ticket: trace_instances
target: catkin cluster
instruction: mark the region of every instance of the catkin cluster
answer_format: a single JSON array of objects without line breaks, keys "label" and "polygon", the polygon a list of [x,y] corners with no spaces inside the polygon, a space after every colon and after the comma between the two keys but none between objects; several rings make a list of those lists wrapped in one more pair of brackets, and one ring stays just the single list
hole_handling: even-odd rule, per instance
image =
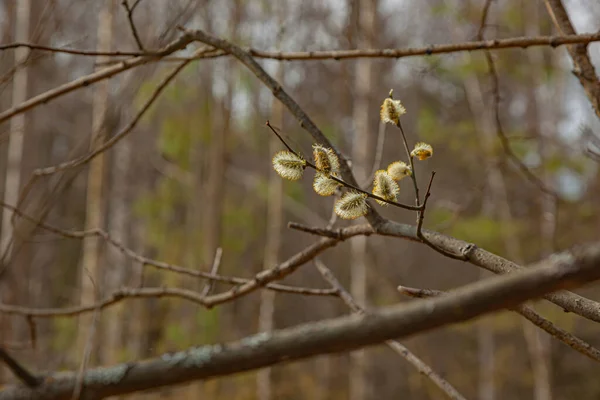
[{"label": "catkin cluster", "polygon": [[[322,196],[331,196],[343,186],[351,187],[341,179],[339,158],[333,149],[317,144],[313,144],[313,157],[314,165],[307,162],[303,156],[292,151],[284,150],[275,154],[272,161],[274,170],[283,178],[295,181],[301,178],[307,166],[313,167],[316,171],[313,182],[313,188],[316,193]],[[367,214],[369,206],[367,202],[367,197],[373,197],[378,204],[386,206],[397,202],[400,191],[400,181],[404,178],[412,175],[412,170],[410,165],[402,161],[393,161],[387,168],[376,171],[371,194],[351,188],[344,193],[335,203],[334,210],[339,217],[345,219],[355,219]],[[385,99],[381,106],[380,115],[381,122],[400,125],[400,116],[406,113],[406,110],[399,100],[394,100],[390,97]],[[409,157],[424,160],[433,155],[433,149],[431,145],[419,141],[410,153]]]}]

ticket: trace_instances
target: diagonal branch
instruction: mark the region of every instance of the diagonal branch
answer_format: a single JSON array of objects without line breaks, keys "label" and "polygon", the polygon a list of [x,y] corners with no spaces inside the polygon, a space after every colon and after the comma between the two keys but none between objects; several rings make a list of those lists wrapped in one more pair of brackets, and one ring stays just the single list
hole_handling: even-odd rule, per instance
[{"label": "diagonal branch", "polygon": [[[340,161],[340,172],[342,177],[345,182],[357,188],[358,185],[350,168],[347,161],[332,144],[306,113],[291,96],[289,96],[279,83],[264,70],[254,59],[250,54],[239,47],[227,41],[208,34],[200,30],[184,30],[186,36],[192,37],[193,39],[222,50],[232,55],[242,63],[260,80],[270,89],[275,97],[282,102],[294,116],[300,124],[313,138],[318,143],[335,151]],[[385,221],[373,207],[370,207],[366,217],[370,224],[375,227]]]},{"label": "diagonal branch", "polygon": [[[393,350],[417,369],[422,374],[427,377],[451,399],[456,400],[466,400],[452,385],[438,374],[428,365],[422,360],[415,355],[407,348],[399,342],[395,340],[387,340],[385,343]],[[315,265],[323,277],[332,287],[336,289],[341,300],[355,313],[359,315],[367,315],[365,309],[357,303],[351,295],[341,284],[326,265],[318,259],[315,259]]]},{"label": "diagonal branch", "polygon": [[[465,286],[449,295],[401,304],[373,311],[370,315],[344,317],[302,325],[269,333],[262,333],[231,343],[202,346],[138,362],[132,362],[111,367],[88,370],[84,377],[83,396],[93,396],[98,399],[198,380],[233,374],[306,358],[317,355],[344,352],[398,338],[402,338],[450,324],[467,321],[484,314],[516,306],[525,301],[553,291],[584,285],[600,278],[600,243],[595,243],[560,254],[513,274],[498,276]],[[22,400],[41,397],[46,400],[62,400],[71,395],[75,384],[76,373],[65,372],[44,381],[38,388],[32,389],[21,386],[6,387],[0,394],[0,400]]]},{"label": "diagonal branch", "polygon": [[[600,82],[596,74],[594,65],[592,63],[587,50],[587,43],[581,43],[576,45],[567,46],[567,49],[572,59],[574,66],[573,73],[579,80],[598,118],[600,118]],[[573,36],[576,32],[564,7],[561,0],[545,0],[546,7],[557,29],[561,35]]]},{"label": "diagonal branch", "polygon": [[54,99],[78,89],[85,87],[97,82],[108,78],[135,67],[146,64],[164,56],[171,54],[176,51],[183,49],[194,40],[192,38],[184,34],[154,54],[150,55],[137,57],[125,60],[116,65],[112,66],[91,74],[84,76],[40,94],[18,105],[0,113],[0,123],[5,121],[14,116],[29,110],[41,104],[46,103]]},{"label": "diagonal branch", "polygon": [[[433,231],[423,230],[424,237],[437,247],[451,253],[462,254],[467,262],[490,271],[496,274],[506,274],[519,271],[524,268],[513,262],[480,248],[473,244]],[[566,311],[571,312],[593,321],[600,322],[600,303],[586,298],[574,293],[566,291],[546,294],[544,298],[562,308]],[[397,237],[416,242],[423,243],[416,233],[417,227],[412,225],[399,223],[391,221],[387,221],[376,230],[372,230],[370,234],[374,234]],[[337,237],[338,231],[334,229],[313,228],[290,222],[289,227],[295,229],[320,236],[331,237]],[[369,228],[368,224],[361,226],[365,229]]]},{"label": "diagonal branch", "polygon": [[36,387],[42,383],[42,379],[36,376],[31,373],[23,366],[11,356],[0,346],[0,359],[15,376],[24,383],[27,387],[32,388]]},{"label": "diagonal branch", "polygon": [[[594,347],[590,344],[559,327],[543,317],[530,307],[523,305],[519,305],[511,309],[521,315],[535,325],[560,341],[564,343],[576,351],[596,361],[600,361],[600,350]],[[427,289],[413,288],[402,286],[398,286],[399,292],[408,296],[418,298],[427,298],[446,295],[452,292],[446,292],[437,290]]]}]

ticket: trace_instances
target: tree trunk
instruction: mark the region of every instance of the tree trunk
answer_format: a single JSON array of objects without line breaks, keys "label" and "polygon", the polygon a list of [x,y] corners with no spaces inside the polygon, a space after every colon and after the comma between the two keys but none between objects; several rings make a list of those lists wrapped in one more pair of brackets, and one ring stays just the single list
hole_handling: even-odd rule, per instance
[{"label": "tree trunk", "polygon": [[[20,189],[24,138],[25,134],[26,114],[25,113],[14,116],[10,120],[10,134],[8,138],[6,170],[2,200],[5,204],[17,205]],[[2,208],[2,214],[0,236],[0,301],[7,303],[14,303],[15,298],[20,293],[19,289],[22,285],[12,276],[8,266],[13,238],[12,212],[7,208]],[[15,64],[16,68],[13,79],[12,94],[12,105],[15,106],[27,100],[28,84],[28,69],[26,61],[30,51],[26,48],[16,48],[15,53]],[[16,4],[15,41],[20,42],[28,42],[31,8],[30,0],[21,0]],[[0,338],[12,339],[10,318],[6,316],[0,316]],[[0,383],[3,375],[0,371]]]},{"label": "tree trunk", "polygon": [[[101,247],[101,238],[89,237],[84,240],[83,247],[83,256],[80,274],[80,304],[93,304],[97,299],[103,277],[100,269]],[[103,227],[104,217],[103,207],[105,154],[100,154],[89,163],[87,184],[85,229],[90,229]],[[90,150],[93,150],[101,145],[106,139],[107,134],[105,125],[109,91],[109,81],[105,80],[94,84],[92,106],[92,124],[90,146]],[[98,17],[97,40],[97,51],[110,51],[112,36],[112,27],[114,0],[105,1]],[[78,349],[80,357],[84,354],[86,345],[93,346],[88,342],[89,332],[92,322],[91,315],[84,315],[79,318],[78,341]],[[92,358],[101,356],[90,352]],[[104,61],[104,57],[98,57],[100,62]]]},{"label": "tree trunk", "polygon": [[[273,268],[279,261],[279,251],[281,243],[281,232],[283,216],[282,210],[283,202],[283,181],[274,170],[270,168],[268,184],[266,235],[265,251],[263,260],[263,269]],[[262,290],[261,297],[258,332],[268,332],[274,329],[275,291]],[[271,368],[266,368],[257,373],[257,400],[269,400],[273,398],[271,376]],[[284,108],[277,99],[273,99],[271,118],[274,124],[283,129]],[[274,154],[281,149],[281,144],[275,136],[271,134],[269,144],[269,154]],[[276,77],[279,82],[284,82],[284,75],[283,64],[279,64]]]},{"label": "tree trunk", "polygon": [[[355,79],[354,86],[355,90],[353,108],[354,135],[352,145],[352,155],[353,169],[358,182],[365,182],[370,169],[367,164],[369,160],[369,152],[371,148],[369,120],[370,112],[373,108],[370,103],[370,94],[373,82],[372,61],[367,58],[356,60]],[[358,304],[368,304],[367,299],[367,241],[365,236],[358,236],[351,241],[351,261],[350,265],[351,277],[350,291],[352,295]],[[374,43],[374,35],[377,7],[377,2],[370,0],[358,0],[354,7],[358,6],[357,13],[358,22],[357,27],[357,48],[372,48]],[[367,373],[367,361],[365,349],[351,353],[351,361],[349,377],[350,381],[350,400],[363,400],[369,397]]]}]

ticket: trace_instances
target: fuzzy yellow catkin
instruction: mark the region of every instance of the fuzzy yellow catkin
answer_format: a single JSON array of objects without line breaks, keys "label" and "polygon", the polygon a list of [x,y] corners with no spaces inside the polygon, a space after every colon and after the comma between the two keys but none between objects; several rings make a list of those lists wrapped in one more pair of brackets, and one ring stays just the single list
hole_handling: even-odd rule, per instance
[{"label": "fuzzy yellow catkin", "polygon": [[[375,174],[373,186],[373,194],[383,198],[389,201],[397,201],[397,197],[399,193],[400,189],[398,183],[392,179],[386,170],[378,170]],[[389,204],[381,200],[376,199],[377,203],[384,206]]]},{"label": "fuzzy yellow catkin", "polygon": [[418,142],[415,146],[411,153],[411,157],[416,157],[420,160],[424,160],[432,156],[433,154],[433,150],[432,146],[428,144],[423,142]]},{"label": "fuzzy yellow catkin", "polygon": [[336,201],[334,208],[335,212],[340,218],[350,220],[358,218],[365,215],[368,211],[367,196],[366,194],[354,191],[348,191],[340,199]]},{"label": "fuzzy yellow catkin", "polygon": [[315,163],[315,165],[319,171],[327,173],[332,172],[338,172],[340,167],[339,160],[335,152],[331,149],[318,144],[313,144],[313,156]]},{"label": "fuzzy yellow catkin", "polygon": [[283,178],[294,181],[300,179],[303,175],[304,170],[306,166],[306,162],[304,159],[289,151],[284,150],[274,154],[272,161],[274,170]]},{"label": "fuzzy yellow catkin", "polygon": [[391,178],[397,181],[399,181],[407,176],[411,175],[412,172],[410,166],[404,162],[400,161],[396,161],[388,165],[387,171]]},{"label": "fuzzy yellow catkin", "polygon": [[[318,171],[315,175],[313,183],[313,188],[318,195],[325,196],[330,196],[334,194],[337,189],[341,184],[335,180],[331,179],[330,175]],[[332,173],[331,176],[338,177],[336,173]]]},{"label": "fuzzy yellow catkin", "polygon": [[390,123],[398,125],[400,116],[406,113],[406,109],[399,100],[394,100],[388,97],[384,101],[381,106],[380,111],[380,118],[382,122],[386,123]]}]

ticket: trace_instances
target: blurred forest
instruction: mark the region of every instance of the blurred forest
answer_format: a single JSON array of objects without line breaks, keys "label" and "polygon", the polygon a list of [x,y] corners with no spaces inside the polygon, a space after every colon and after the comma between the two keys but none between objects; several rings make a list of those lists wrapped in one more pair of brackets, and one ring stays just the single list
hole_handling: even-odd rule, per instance
[{"label": "blurred forest", "polygon": [[[297,182],[283,181],[272,169],[271,156],[284,147],[264,124],[268,119],[292,146],[310,155],[312,140],[263,84],[233,57],[214,55],[186,63],[129,133],[121,136],[172,70],[203,45],[199,44],[117,74],[16,115],[0,124],[0,192],[3,204],[14,205],[34,219],[70,232],[99,228],[140,257],[132,257],[99,236],[69,237],[44,229],[4,207],[0,235],[0,301],[5,304],[36,308],[59,308],[93,303],[121,288],[174,287],[215,294],[232,287],[221,281],[209,287],[205,280],[146,264],[143,257],[206,272],[218,266],[218,274],[248,279],[296,253],[316,240],[309,234],[286,228],[290,220],[312,226],[347,226],[351,223],[332,219],[333,199],[315,194],[310,177]],[[540,46],[398,58],[257,60],[305,110],[336,147],[349,159],[358,182],[366,188],[374,171],[406,156],[398,130],[379,122],[379,107],[391,88],[407,109],[402,122],[410,142],[425,141],[434,146],[434,157],[418,163],[418,181],[425,188],[431,171],[437,171],[423,226],[468,242],[523,265],[574,245],[597,239],[600,226],[599,121],[576,75],[566,47]],[[132,52],[162,48],[179,36],[178,27],[199,28],[246,48],[283,52],[324,50],[404,48],[487,39],[559,34],[543,1],[423,0],[283,0],[275,2],[230,0],[0,0],[0,44],[27,42],[44,46],[102,52]],[[30,318],[0,312],[0,345],[25,365],[37,371],[78,370],[84,359],[88,368],[142,359],[198,345],[237,340],[252,334],[348,314],[348,307],[336,297],[259,290],[210,309],[181,299],[156,296],[128,299],[103,310],[69,316]],[[505,311],[401,341],[468,399],[600,399],[600,365],[538,329],[515,313]],[[328,355],[251,372],[131,395],[126,398],[205,399],[441,399],[447,397],[429,379],[383,344],[348,354]],[[493,275],[472,265],[444,257],[426,246],[397,238],[372,235],[355,237],[318,256],[362,306],[372,308],[413,300],[398,294],[397,285],[445,291]],[[37,95],[101,69],[116,66],[129,55],[84,55],[19,47],[0,49],[0,110],[5,111]],[[544,302],[532,304],[548,320],[600,348],[600,325]],[[592,0],[563,1],[578,34],[600,30],[600,4]],[[311,261],[278,283],[305,288],[330,288]],[[414,225],[416,214],[398,208],[376,206],[385,218]],[[51,167],[84,156],[112,137],[116,142],[95,158],[59,168]],[[399,202],[409,204],[415,200],[409,179],[402,181]],[[0,384],[17,382],[8,369],[0,368]],[[600,46],[592,42],[588,48],[593,61],[600,62]],[[600,299],[599,287],[577,291],[592,299]],[[494,62],[497,82],[490,73],[488,55]]]}]

